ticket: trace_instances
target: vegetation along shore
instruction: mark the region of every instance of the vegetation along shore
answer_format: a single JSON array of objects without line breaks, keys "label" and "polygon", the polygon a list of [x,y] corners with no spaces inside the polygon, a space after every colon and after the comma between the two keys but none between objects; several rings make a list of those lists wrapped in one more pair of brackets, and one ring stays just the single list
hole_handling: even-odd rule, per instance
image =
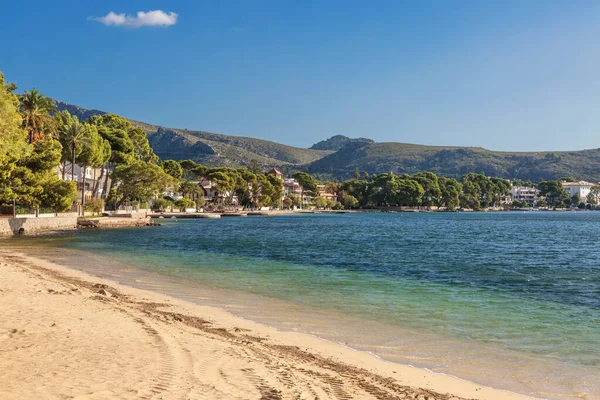
[{"label": "vegetation along shore", "polygon": [[[0,97],[2,124],[0,128],[0,210],[5,215],[76,212],[82,216],[86,213],[121,212],[150,208],[160,211],[205,211],[292,209],[365,209],[399,207],[454,211],[460,209],[474,210],[519,208],[523,207],[596,209],[600,199],[600,187],[595,183],[577,182],[571,177],[534,183],[488,176],[474,172],[467,172],[458,179],[437,175],[432,172],[417,172],[413,174],[354,172],[353,178],[342,181],[320,181],[314,176],[298,169],[286,178],[276,167],[266,172],[266,165],[254,158],[249,167],[209,167],[190,160],[160,160],[151,147],[144,124],[136,124],[115,114],[93,113],[83,122],[66,110],[57,111],[56,102],[33,89],[21,95],[15,95],[16,86],[1,79]],[[349,140],[339,139],[322,143],[316,149],[349,146],[370,142],[365,139]],[[529,196],[519,194],[528,190]]]}]

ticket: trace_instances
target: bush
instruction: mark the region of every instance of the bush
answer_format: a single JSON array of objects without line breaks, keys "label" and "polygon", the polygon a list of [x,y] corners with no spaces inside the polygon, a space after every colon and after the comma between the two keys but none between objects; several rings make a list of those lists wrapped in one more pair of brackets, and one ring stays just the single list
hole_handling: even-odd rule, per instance
[{"label": "bush", "polygon": [[103,199],[99,198],[92,198],[87,200],[84,207],[84,211],[87,212],[92,212],[95,214],[101,214],[104,210],[104,208],[105,204]]},{"label": "bush", "polygon": [[327,201],[325,198],[321,197],[317,197],[313,199],[313,203],[316,208],[320,209],[324,209],[327,205]]},{"label": "bush", "polygon": [[179,199],[174,203],[177,208],[181,211],[185,211],[185,209],[190,208],[196,208],[196,204],[193,200],[184,197]]},{"label": "bush", "polygon": [[359,204],[358,200],[353,196],[348,194],[344,194],[341,199],[341,204],[344,208],[348,209],[357,208]]},{"label": "bush", "polygon": [[161,211],[165,211],[168,208],[173,204],[173,201],[169,200],[165,198],[160,198],[155,200],[153,205],[153,209]]}]

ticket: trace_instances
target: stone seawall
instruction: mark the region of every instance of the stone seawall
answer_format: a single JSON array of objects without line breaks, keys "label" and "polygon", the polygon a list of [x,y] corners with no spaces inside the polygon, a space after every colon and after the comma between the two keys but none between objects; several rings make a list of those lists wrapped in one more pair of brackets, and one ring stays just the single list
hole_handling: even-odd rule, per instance
[{"label": "stone seawall", "polygon": [[137,218],[107,217],[101,217],[103,218],[87,219],[80,219],[78,223],[80,227],[87,228],[99,228],[122,227],[135,227],[151,225],[152,221],[150,217]]},{"label": "stone seawall", "polygon": [[75,229],[77,226],[77,216],[66,216],[62,217],[42,218],[0,218],[0,235],[9,236],[8,235],[38,233],[48,231],[62,230]]}]

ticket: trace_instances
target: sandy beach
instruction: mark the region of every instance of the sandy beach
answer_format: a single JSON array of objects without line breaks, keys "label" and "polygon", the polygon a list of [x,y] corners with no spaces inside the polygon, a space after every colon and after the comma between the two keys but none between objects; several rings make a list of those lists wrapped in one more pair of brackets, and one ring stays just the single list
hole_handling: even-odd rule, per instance
[{"label": "sandy beach", "polygon": [[489,388],[455,378],[381,360],[367,353],[360,352],[301,333],[285,332],[238,317],[218,308],[197,305],[152,292],[124,286],[6,249],[0,250],[0,384],[0,399],[98,399],[111,398],[134,399],[477,399],[524,399],[528,397]]}]

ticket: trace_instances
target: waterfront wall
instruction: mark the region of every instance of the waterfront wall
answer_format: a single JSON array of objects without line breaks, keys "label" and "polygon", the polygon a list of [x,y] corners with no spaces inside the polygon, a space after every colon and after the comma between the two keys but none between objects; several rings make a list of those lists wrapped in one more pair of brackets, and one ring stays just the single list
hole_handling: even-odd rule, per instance
[{"label": "waterfront wall", "polygon": [[0,218],[0,235],[8,236],[21,233],[24,234],[37,233],[47,231],[74,229],[77,227],[77,215],[64,216],[48,218]]}]

